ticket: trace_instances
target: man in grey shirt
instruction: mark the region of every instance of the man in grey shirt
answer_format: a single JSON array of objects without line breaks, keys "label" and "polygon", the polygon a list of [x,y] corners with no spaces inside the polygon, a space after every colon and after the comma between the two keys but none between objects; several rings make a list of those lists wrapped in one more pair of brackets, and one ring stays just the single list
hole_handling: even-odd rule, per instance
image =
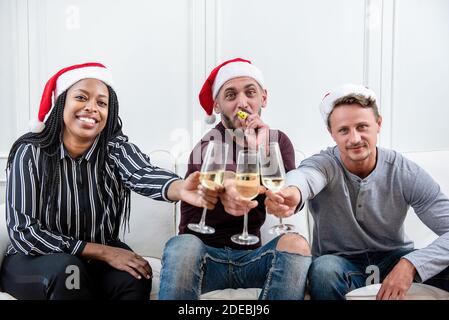
[{"label": "man in grey shirt", "polygon": [[[286,188],[277,194],[267,191],[266,207],[268,211],[278,216],[289,216],[308,201],[315,222],[313,236],[312,252],[314,259],[309,271],[310,292],[312,299],[343,299],[350,290],[364,286],[370,273],[365,272],[368,266],[376,266],[380,274],[381,287],[377,295],[377,299],[399,299],[404,298],[413,281],[426,282],[449,291],[449,198],[441,192],[439,185],[421,168],[395,151],[376,147],[378,134],[383,120],[379,114],[374,92],[364,86],[348,84],[329,92],[322,101],[320,108],[328,129],[337,145],[302,161],[298,169],[288,172]],[[431,245],[419,250],[413,250],[413,242],[408,240],[404,233],[404,220],[411,205],[418,217],[439,236]]]}]

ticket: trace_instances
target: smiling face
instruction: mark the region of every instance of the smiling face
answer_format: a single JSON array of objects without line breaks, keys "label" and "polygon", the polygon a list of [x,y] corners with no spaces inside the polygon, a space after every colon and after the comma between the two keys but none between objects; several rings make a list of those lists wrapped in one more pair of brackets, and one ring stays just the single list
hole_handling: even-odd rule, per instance
[{"label": "smiling face", "polygon": [[372,108],[365,108],[358,104],[354,103],[352,104],[343,104],[334,108],[329,118],[329,130],[340,151],[341,159],[348,170],[362,177],[367,175],[374,169],[376,162],[376,152],[377,136],[380,130],[382,119],[380,116],[376,118]]},{"label": "smiling face", "polygon": [[96,79],[83,79],[74,84],[68,89],[64,109],[63,117],[64,121],[63,138],[65,144],[76,143],[90,146],[106,126],[108,115],[108,110],[109,94],[107,86],[101,81]]},{"label": "smiling face", "polygon": [[216,99],[215,100],[214,109],[216,113],[220,113],[221,115],[223,125],[228,129],[236,129],[242,126],[237,114],[238,111],[242,110],[250,114],[261,112],[261,108],[265,107],[267,98],[266,90],[262,89],[255,79],[248,77],[239,77],[227,81],[220,89]]}]

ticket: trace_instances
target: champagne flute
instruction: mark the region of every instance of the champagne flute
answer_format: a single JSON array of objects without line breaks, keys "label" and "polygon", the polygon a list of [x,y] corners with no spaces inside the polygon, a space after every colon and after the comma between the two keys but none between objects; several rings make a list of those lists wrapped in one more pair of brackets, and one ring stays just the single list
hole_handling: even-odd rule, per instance
[{"label": "champagne flute", "polygon": [[[224,174],[229,146],[226,143],[218,141],[210,141],[207,147],[200,174],[200,182],[205,188],[212,189],[219,185],[223,185]],[[199,223],[189,223],[188,228],[193,231],[204,234],[212,234],[216,231],[214,228],[205,224],[207,208],[204,207],[201,218]]]},{"label": "champagne flute", "polygon": [[[235,178],[236,182],[236,190],[241,196],[247,200],[251,200],[258,196],[260,183],[258,157],[256,150],[242,150],[238,153],[236,174]],[[254,235],[248,234],[248,209],[244,216],[244,223],[243,232],[232,236],[231,240],[236,243],[242,245],[251,245],[259,242],[259,238]]]},{"label": "champagne flute", "polygon": [[[285,183],[285,170],[278,142],[272,142],[267,145],[262,145],[259,147],[260,163],[260,172],[263,186],[275,193],[280,191],[283,187]],[[294,225],[283,223],[281,216],[279,219],[279,223],[268,230],[269,233],[278,235],[292,231],[295,229]]]}]

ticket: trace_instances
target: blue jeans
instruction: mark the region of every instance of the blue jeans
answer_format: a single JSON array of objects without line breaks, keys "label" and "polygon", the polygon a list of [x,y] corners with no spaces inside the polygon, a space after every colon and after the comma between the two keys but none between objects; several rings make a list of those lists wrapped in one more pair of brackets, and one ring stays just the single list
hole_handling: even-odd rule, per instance
[{"label": "blue jeans", "polygon": [[215,290],[230,288],[263,288],[258,299],[303,299],[308,271],[312,257],[276,250],[276,246],[280,236],[261,247],[253,250],[238,250],[227,248],[216,248],[205,245],[199,238],[190,234],[182,234],[169,240],[163,253],[160,281],[159,299],[199,299],[201,294]]},{"label": "blue jeans", "polygon": [[[310,294],[312,300],[343,300],[348,292],[372,283],[372,278],[368,279],[373,274],[372,269],[367,269],[368,266],[377,266],[379,273],[379,283],[383,280],[398,262],[401,257],[413,251],[413,249],[398,249],[388,252],[370,252],[352,255],[325,255],[314,258],[309,271]],[[424,283],[432,285],[449,291],[449,267],[439,274]]]}]

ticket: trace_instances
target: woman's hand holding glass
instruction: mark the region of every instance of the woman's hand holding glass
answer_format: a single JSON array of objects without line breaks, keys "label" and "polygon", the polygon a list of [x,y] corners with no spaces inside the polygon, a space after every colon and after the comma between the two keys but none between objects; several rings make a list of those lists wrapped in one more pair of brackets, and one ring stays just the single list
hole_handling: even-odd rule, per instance
[{"label": "woman's hand holding glass", "polygon": [[[217,202],[217,198],[213,199],[207,199],[208,195],[209,197],[218,196],[215,192],[218,188],[222,187],[224,177],[228,148],[228,144],[217,141],[212,141],[207,145],[205,156],[202,163],[200,178],[201,185],[199,188],[199,192],[208,200]],[[188,228],[196,232],[204,234],[211,234],[215,232],[214,228],[206,225],[205,221],[207,209],[205,206],[199,223],[192,223],[188,224]]]}]

